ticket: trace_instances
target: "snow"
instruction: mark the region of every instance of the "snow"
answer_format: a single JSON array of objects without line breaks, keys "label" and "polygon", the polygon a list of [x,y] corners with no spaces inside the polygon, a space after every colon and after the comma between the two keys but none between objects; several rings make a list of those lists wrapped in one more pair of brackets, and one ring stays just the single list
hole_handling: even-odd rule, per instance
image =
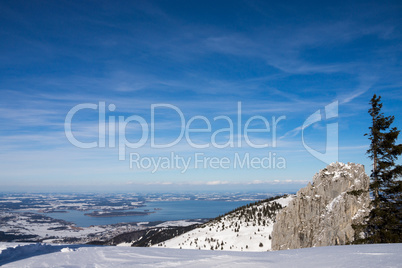
[{"label": "snow", "polygon": [[176,221],[167,221],[157,225],[154,227],[164,227],[177,226],[184,227],[200,223],[200,221],[183,220],[180,220]]},{"label": "snow", "polygon": [[291,200],[293,200],[295,196],[293,195],[288,195],[287,197],[281,198],[274,201],[280,204],[284,207],[285,207],[289,204]]},{"label": "snow", "polygon": [[332,211],[334,206],[342,200],[345,193],[346,192],[342,192],[342,193],[333,199],[326,207],[326,209],[328,212]]},{"label": "snow", "polygon": [[352,220],[354,220],[360,217],[362,216],[360,215],[362,215],[367,211],[364,209],[359,209],[356,213],[352,218]]},{"label": "snow", "polygon": [[76,251],[74,249],[67,247],[66,248],[62,248],[61,251],[62,252],[67,253],[65,252],[69,252]]},{"label": "snow", "polygon": [[124,247],[132,247],[130,246],[134,243],[130,242],[125,242],[118,244],[115,246]]},{"label": "snow", "polygon": [[67,248],[63,245],[24,244],[18,245],[8,243],[0,243],[0,248],[8,248],[0,253],[0,264],[4,267],[190,267],[194,268],[201,267],[284,267],[288,268],[295,267],[306,268],[317,267],[399,267],[402,260],[402,244],[388,244],[341,246],[324,247],[268,252],[239,252],[217,251],[183,250],[159,248],[113,247],[99,246],[71,245]]},{"label": "snow", "polygon": [[322,173],[328,176],[331,175],[332,177],[332,181],[336,181],[342,178],[343,177],[352,176],[351,172],[352,166],[348,163],[349,164],[345,164],[340,162],[334,162],[336,163],[331,163],[329,166],[333,168],[335,170],[330,171],[326,169]]}]

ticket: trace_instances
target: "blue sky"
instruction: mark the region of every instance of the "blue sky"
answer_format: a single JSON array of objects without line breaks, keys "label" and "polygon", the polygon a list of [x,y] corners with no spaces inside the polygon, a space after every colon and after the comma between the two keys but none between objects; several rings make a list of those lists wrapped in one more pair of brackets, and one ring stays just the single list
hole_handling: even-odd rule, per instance
[{"label": "blue sky", "polygon": [[[300,2],[246,1],[76,1],[0,1],[0,149],[0,184],[4,190],[26,190],[101,189],[134,191],[143,189],[182,190],[206,189],[235,190],[243,189],[267,191],[280,185],[290,190],[304,184],[326,164],[307,151],[302,142],[302,126],[308,117],[329,104],[338,101],[338,117],[316,122],[304,130],[304,143],[318,152],[325,153],[327,124],[338,124],[338,147],[327,150],[339,152],[338,161],[363,163],[369,173],[370,163],[365,154],[369,142],[364,136],[370,123],[368,102],[374,93],[382,96],[385,114],[396,115],[395,126],[402,129],[401,106],[402,102],[401,77],[402,3],[395,1]],[[98,105],[104,101],[106,107],[106,130],[109,131],[110,118],[137,116],[151,124],[151,104],[170,104],[179,109],[187,123],[195,115],[211,122],[211,132],[189,134],[196,144],[210,144],[208,149],[193,148],[184,138],[171,148],[151,148],[150,133],[141,148],[126,148],[126,160],[119,160],[119,150],[115,147],[81,149],[70,143],[65,134],[65,119],[69,111],[77,105],[87,103]],[[285,168],[218,168],[190,166],[184,173],[181,168],[151,169],[130,167],[129,153],[148,159],[168,158],[172,153],[186,159],[194,159],[196,152],[206,157],[227,158],[232,164],[237,155],[243,158],[246,154],[260,159],[269,155],[286,160]],[[157,143],[170,143],[179,135],[181,122],[177,112],[166,107],[155,110],[155,137]],[[72,131],[75,138],[82,142],[99,141],[98,110],[84,109],[73,116]],[[237,110],[241,102],[241,129],[249,118],[255,116],[266,118],[271,125],[270,132],[249,134],[254,144],[270,144],[265,148],[253,148],[245,144],[244,132],[237,133]],[[219,148],[210,145],[212,132],[229,127],[227,120],[213,120],[217,116],[225,116],[234,121],[234,133],[225,132],[215,136],[219,144],[226,144],[231,134],[235,140],[242,139],[242,146]],[[140,139],[144,126],[132,121],[125,130],[125,136],[132,144]],[[273,138],[272,118],[287,117],[280,122]],[[195,119],[191,128],[206,128],[205,120]],[[250,122],[250,128],[264,128],[262,119]],[[116,107],[112,112],[108,108],[110,103]],[[107,146],[111,136],[105,133]]]}]

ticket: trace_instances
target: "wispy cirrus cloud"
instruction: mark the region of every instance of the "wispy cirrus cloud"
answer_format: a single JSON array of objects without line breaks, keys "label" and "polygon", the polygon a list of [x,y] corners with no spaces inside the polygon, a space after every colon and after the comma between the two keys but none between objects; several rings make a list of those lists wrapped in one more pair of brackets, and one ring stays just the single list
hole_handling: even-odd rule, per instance
[{"label": "wispy cirrus cloud", "polygon": [[[308,155],[301,145],[301,127],[308,116],[335,100],[339,101],[339,117],[333,120],[339,123],[340,160],[364,162],[366,119],[368,100],[376,92],[389,102],[383,108],[394,115],[400,101],[400,5],[396,3],[335,4],[326,2],[312,7],[303,3],[232,2],[229,7],[213,3],[214,9],[210,9],[208,3],[192,3],[191,9],[183,4],[154,1],[134,4],[105,2],[93,3],[64,2],[39,6],[34,3],[0,3],[0,37],[5,41],[0,44],[0,105],[2,174],[0,180],[10,177],[25,180],[43,177],[50,181],[53,174],[68,180],[69,175],[91,181],[108,181],[162,182],[199,181],[204,185],[223,187],[244,179],[244,183],[264,183],[267,176],[281,181],[305,178],[307,173],[316,171],[322,163]],[[142,170],[129,170],[126,162],[118,161],[116,148],[99,148],[92,150],[82,150],[69,143],[64,134],[64,120],[69,110],[79,103],[115,104],[116,109],[106,114],[115,118],[136,115],[143,117],[149,124],[151,104],[164,103],[174,105],[181,110],[187,123],[195,115],[205,116],[212,124],[212,132],[225,126],[222,121],[214,120],[216,116],[226,116],[233,120],[236,130],[233,137],[245,139],[243,128],[238,134],[238,102],[242,103],[241,128],[250,117],[257,115],[269,118],[287,116],[278,126],[277,135],[278,147],[257,151],[243,143],[241,148],[209,148],[203,152],[208,156],[231,156],[235,153],[265,156],[271,151],[285,157],[289,168],[284,172],[277,170],[218,170],[192,170],[187,174],[182,175],[173,170],[153,176]],[[87,110],[76,114],[73,130],[78,139],[85,141],[97,141],[99,136],[98,110]],[[160,109],[158,113],[158,142],[166,142],[174,138],[181,120],[173,110]],[[173,148],[153,150],[148,142],[141,148],[126,151],[157,157],[167,155],[172,151],[188,156],[197,151],[183,141]],[[321,146],[325,136],[325,121],[311,129],[311,145]],[[134,141],[140,131],[140,125],[132,123],[127,126],[127,138]],[[192,137],[196,143],[210,143],[211,133]],[[256,142],[271,141],[272,132],[254,136]],[[229,134],[225,133],[218,141],[225,141]],[[262,127],[254,122],[251,127]]]}]

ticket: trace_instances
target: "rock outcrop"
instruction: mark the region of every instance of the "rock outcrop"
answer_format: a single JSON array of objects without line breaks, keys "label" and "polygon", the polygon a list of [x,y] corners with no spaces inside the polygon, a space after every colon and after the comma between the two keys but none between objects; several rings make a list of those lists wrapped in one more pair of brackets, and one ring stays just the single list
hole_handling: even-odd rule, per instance
[{"label": "rock outcrop", "polygon": [[280,211],[277,215],[272,234],[272,249],[276,250],[301,248],[321,246],[340,245],[353,241],[354,237],[354,231],[351,224],[362,222],[364,216],[370,212],[369,178],[365,172],[363,165],[350,163],[346,164],[340,163],[333,163],[322,170],[313,177],[313,184],[309,184],[297,192],[296,198],[291,201],[287,207]]}]

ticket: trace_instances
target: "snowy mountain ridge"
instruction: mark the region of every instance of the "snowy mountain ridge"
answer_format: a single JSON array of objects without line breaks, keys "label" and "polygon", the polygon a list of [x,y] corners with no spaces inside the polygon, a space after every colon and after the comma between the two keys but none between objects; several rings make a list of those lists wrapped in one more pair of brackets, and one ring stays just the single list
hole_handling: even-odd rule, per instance
[{"label": "snowy mountain ridge", "polygon": [[214,250],[249,251],[264,251],[271,250],[271,234],[275,220],[276,214],[295,197],[291,195],[277,197],[264,200],[245,206],[239,208],[222,216],[208,222],[195,229],[166,241],[154,245],[154,247],[160,247],[184,249]]}]

